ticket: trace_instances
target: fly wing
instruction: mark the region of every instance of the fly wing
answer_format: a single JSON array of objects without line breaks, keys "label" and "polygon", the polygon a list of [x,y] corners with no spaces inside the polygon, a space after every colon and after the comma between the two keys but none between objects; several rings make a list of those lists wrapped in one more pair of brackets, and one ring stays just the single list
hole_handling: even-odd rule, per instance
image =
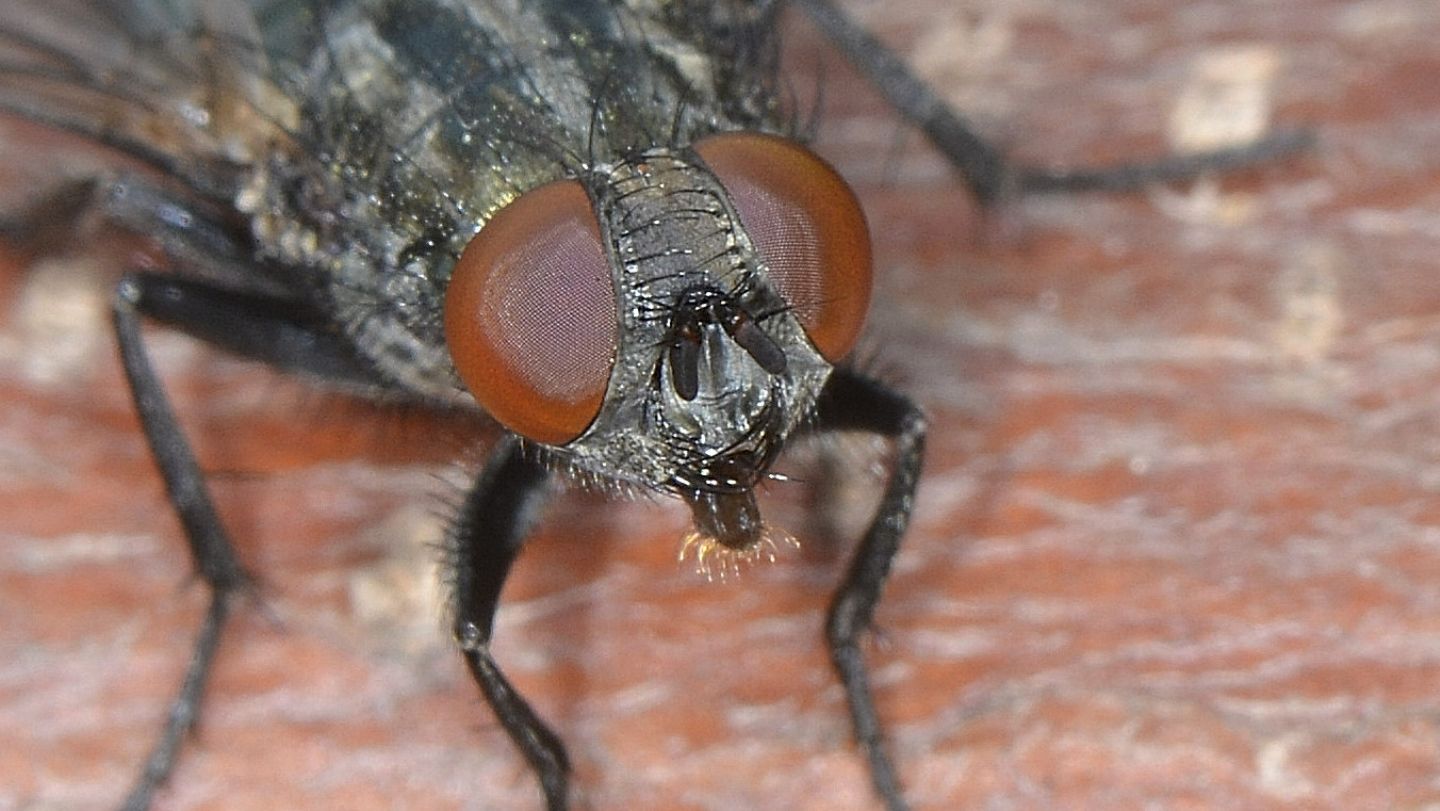
[{"label": "fly wing", "polygon": [[194,192],[217,203],[229,200],[239,184],[239,168],[286,131],[292,108],[269,80],[269,60],[260,47],[255,5],[207,0],[8,0],[0,25],[0,110],[82,136],[115,149],[187,185]]},{"label": "fly wing", "polygon": [[[145,233],[162,243],[178,272],[205,277],[228,288],[312,301],[313,277],[260,256],[242,201],[260,165],[297,138],[300,105],[276,79],[299,66],[319,40],[320,22],[333,4],[324,0],[0,0],[0,143],[12,189],[0,203],[0,232],[42,251],[67,249],[71,242],[50,243],[41,231],[63,230],[94,211],[110,226]],[[53,144],[4,122],[6,118],[26,119],[79,137]],[[101,148],[84,149],[85,140]]]}]

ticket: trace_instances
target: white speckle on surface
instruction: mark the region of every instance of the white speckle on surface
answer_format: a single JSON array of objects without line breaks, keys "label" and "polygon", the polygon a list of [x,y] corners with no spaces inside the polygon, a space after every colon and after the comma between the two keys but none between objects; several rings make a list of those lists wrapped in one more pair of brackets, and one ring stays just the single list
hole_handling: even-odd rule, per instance
[{"label": "white speckle on surface", "polygon": [[1170,145],[1178,152],[1195,152],[1236,146],[1252,142],[1263,136],[1268,129],[1272,103],[1272,85],[1281,63],[1280,54],[1263,44],[1211,50],[1201,55],[1195,62],[1171,112],[1168,129]]},{"label": "white speckle on surface", "polygon": [[17,314],[14,331],[0,339],[0,358],[28,382],[47,387],[85,376],[100,347],[108,343],[108,323],[105,317],[107,293],[99,263],[92,258],[41,261],[35,264],[27,279],[15,306]]},{"label": "white speckle on surface", "polygon": [[1260,784],[1266,792],[1278,798],[1290,800],[1298,799],[1314,792],[1314,785],[1301,775],[1295,772],[1291,760],[1292,752],[1300,742],[1296,736],[1285,736],[1263,743],[1256,755],[1256,765]]}]

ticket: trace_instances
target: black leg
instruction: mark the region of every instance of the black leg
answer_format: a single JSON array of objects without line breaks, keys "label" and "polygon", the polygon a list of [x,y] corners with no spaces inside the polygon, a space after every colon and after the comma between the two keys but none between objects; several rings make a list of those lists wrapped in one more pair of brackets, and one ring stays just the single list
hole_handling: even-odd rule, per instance
[{"label": "black leg", "polygon": [[199,631],[181,687],[170,708],[162,733],[122,808],[130,811],[148,809],[154,792],[174,768],[183,738],[197,723],[204,690],[222,631],[236,597],[251,583],[218,516],[200,470],[144,349],[139,319],[153,317],[239,354],[340,382],[374,382],[339,349],[344,345],[302,318],[295,305],[225,290],[205,282],[149,274],[127,275],[116,292],[113,315],[120,356],[146,440],[160,470],[169,499],[181,522],[197,574],[210,587],[211,601]]},{"label": "black leg", "polygon": [[508,437],[494,452],[465,501],[451,535],[451,569],[453,581],[454,632],[472,676],[501,723],[538,776],[549,811],[563,811],[567,808],[569,762],[562,742],[509,683],[494,660],[489,649],[500,592],[544,494],[548,473],[540,463],[526,456],[518,440]]},{"label": "black leg", "polygon": [[333,386],[376,393],[385,387],[381,379],[355,352],[350,342],[336,327],[310,307],[290,299],[234,290],[203,280],[173,274],[133,273],[122,284],[122,292],[145,317],[175,328],[212,345],[281,370],[316,378]]},{"label": "black leg", "polygon": [[295,288],[293,271],[258,263],[246,226],[217,211],[214,205],[195,195],[187,195],[135,173],[117,172],[68,181],[46,191],[42,196],[0,220],[0,236],[35,255],[53,255],[86,248],[83,243],[77,244],[77,234],[86,232],[82,226],[93,221],[158,241],[169,259],[179,267],[196,269],[201,278],[223,281],[231,289],[278,294]]},{"label": "black leg", "polygon": [[858,70],[867,76],[903,117],[917,126],[955,166],[978,199],[988,205],[1013,195],[1026,193],[1130,190],[1154,183],[1192,178],[1206,172],[1236,169],[1302,151],[1314,143],[1309,131],[1282,132],[1244,146],[1095,169],[1053,170],[1011,165],[1000,151],[983,141],[957,113],[877,40],[847,18],[827,0],[789,0],[803,8],[814,22]]},{"label": "black leg", "polygon": [[115,149],[135,160],[145,163],[159,173],[180,179],[197,190],[227,189],[228,182],[204,173],[198,168],[176,158],[136,134],[118,131],[104,118],[82,110],[78,106],[52,103],[52,99],[0,99],[0,112],[49,126],[57,130],[92,140],[96,143]]},{"label": "black leg", "polygon": [[[203,274],[133,273],[122,286],[135,309],[144,317],[173,326],[205,342],[286,371],[295,372],[348,388],[377,393],[384,383],[352,347],[352,342],[314,307],[275,292],[288,286],[266,275],[267,267],[255,262],[253,248],[223,220],[203,214],[203,205],[178,197],[138,176],[124,174],[73,181],[59,186],[12,219],[0,221],[0,237],[15,240],[34,253],[54,253],[71,246],[59,240],[72,240],[81,220],[94,216],[113,226],[160,240],[168,257],[181,267],[205,269]],[[276,272],[293,276],[293,269]]]},{"label": "black leg", "polygon": [[1010,185],[1018,194],[1131,191],[1155,184],[1192,179],[1207,173],[1233,171],[1276,160],[1308,150],[1315,145],[1315,134],[1308,130],[1292,130],[1279,132],[1250,143],[1235,147],[1162,157],[1153,160],[1087,169],[1054,170],[1030,167],[1011,167],[1013,179]]},{"label": "black leg", "polygon": [[234,596],[250,582],[219,519],[197,463],[183,435],[142,344],[137,303],[139,285],[126,280],[116,295],[113,316],[122,364],[127,377],[143,431],[161,473],[170,500],[182,524],[197,574],[210,587],[211,601],[196,642],[180,690],[172,704],[161,735],[123,806],[128,811],[148,809],[154,789],[167,778],[176,762],[181,740],[197,724],[203,691]]},{"label": "black leg", "polygon": [[922,463],[926,425],[924,416],[910,400],[876,382],[845,369],[837,369],[824,389],[819,402],[815,430],[865,430],[893,438],[897,447],[893,470],[876,513],[831,604],[827,619],[827,639],[834,665],[845,689],[859,745],[869,762],[874,787],[889,811],[903,811],[907,808],[893,763],[888,755],[859,642],[861,635],[871,627],[874,609],[909,520]]}]

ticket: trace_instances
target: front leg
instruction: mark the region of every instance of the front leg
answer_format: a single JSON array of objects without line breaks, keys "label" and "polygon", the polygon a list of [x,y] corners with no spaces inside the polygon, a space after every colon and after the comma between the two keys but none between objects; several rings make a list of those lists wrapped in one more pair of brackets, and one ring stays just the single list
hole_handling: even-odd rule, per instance
[{"label": "front leg", "polygon": [[500,592],[530,528],[543,497],[548,473],[542,465],[526,455],[520,441],[510,436],[497,447],[464,502],[450,537],[449,551],[452,582],[453,631],[477,686],[539,779],[549,811],[563,811],[567,806],[569,763],[562,741],[540,718],[503,675],[489,650]]},{"label": "front leg", "polygon": [[832,661],[845,688],[859,746],[869,762],[873,785],[889,811],[907,810],[893,762],[887,751],[859,642],[861,635],[871,627],[874,610],[910,517],[923,458],[926,422],[917,405],[882,384],[846,369],[837,369],[821,394],[815,431],[863,430],[891,437],[896,445],[896,459],[877,511],[830,605],[826,629]]},{"label": "front leg", "polygon": [[185,735],[197,725],[204,692],[224,628],[236,598],[253,580],[241,564],[229,535],[215,507],[203,473],[178,422],[143,342],[142,317],[163,323],[235,353],[343,385],[376,389],[381,385],[339,337],[299,303],[229,289],[195,278],[147,273],[127,274],[116,291],[112,315],[120,358],[145,438],[162,476],[168,498],[180,520],[196,572],[210,590],[210,604],[196,638],[182,684],[171,705],[163,729],[122,807],[127,811],[143,811],[176,765]]}]

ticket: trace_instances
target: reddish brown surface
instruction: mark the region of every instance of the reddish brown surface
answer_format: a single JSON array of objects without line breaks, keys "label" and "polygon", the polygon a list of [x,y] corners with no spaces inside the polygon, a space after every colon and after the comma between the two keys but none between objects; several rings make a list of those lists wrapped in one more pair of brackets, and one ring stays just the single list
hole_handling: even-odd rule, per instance
[{"label": "reddish brown surface", "polygon": [[[802,26],[791,26],[800,67],[824,54],[830,90],[820,146],[857,185],[873,220],[880,280],[866,346],[877,367],[929,409],[934,427],[914,525],[879,615],[883,642],[871,648],[877,692],[910,798],[917,808],[1413,808],[1440,800],[1440,94],[1440,18],[1424,0],[1190,3],[1081,0],[1032,3],[851,3],[987,131],[1031,160],[1073,163],[1159,152],[1168,113],[1201,55],[1242,44],[1275,56],[1275,121],[1313,125],[1324,139],[1314,156],[1219,182],[1126,196],[1021,200],[982,219],[935,156],[904,130]],[[162,809],[385,808],[538,809],[532,780],[445,646],[423,568],[440,505],[473,462],[457,466],[426,431],[156,332],[156,353],[247,563],[264,576],[266,612],[244,611],[225,640],[202,729],[160,805]],[[598,810],[875,808],[819,638],[820,606],[842,563],[821,541],[736,583],[706,584],[671,561],[685,517],[675,505],[617,504],[577,493],[557,499],[507,593],[497,655],[570,744],[583,806]],[[98,308],[64,315],[48,332],[34,276],[5,272],[0,376],[0,808],[98,808],[119,798],[148,747],[179,675],[203,601],[127,404]],[[805,490],[773,492],[771,513],[804,533]],[[849,454],[862,471],[872,458],[863,444]]]}]

